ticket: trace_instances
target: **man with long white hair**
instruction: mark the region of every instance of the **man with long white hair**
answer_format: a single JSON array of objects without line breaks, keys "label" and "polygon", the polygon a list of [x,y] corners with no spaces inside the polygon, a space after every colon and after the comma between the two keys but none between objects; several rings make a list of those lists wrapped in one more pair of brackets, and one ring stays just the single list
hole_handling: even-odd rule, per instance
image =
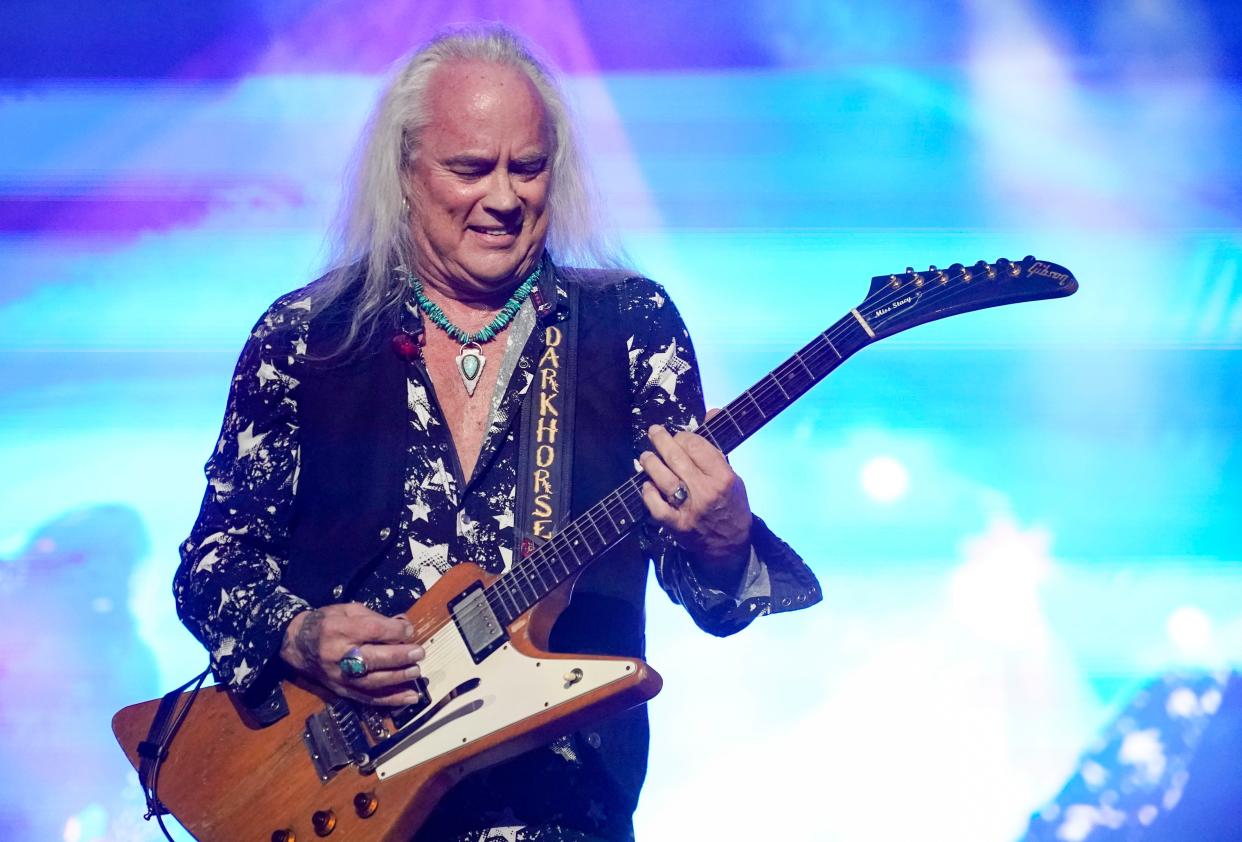
[{"label": "man with long white hair", "polygon": [[[412,54],[390,83],[369,126],[341,222],[338,253],[325,277],[276,301],[255,326],[238,362],[219,442],[206,467],[209,485],[174,584],[179,614],[210,652],[216,677],[256,710],[281,691],[281,679],[297,673],[371,709],[419,710],[434,700],[422,672],[430,645],[402,615],[460,561],[498,577],[515,568],[559,528],[641,470],[641,505],[609,520],[626,538],[605,552],[583,572],[549,636],[554,650],[642,657],[644,589],[652,559],[660,585],[709,633],[728,635],[763,614],[818,602],[818,584],[800,559],[751,514],[743,484],[714,445],[696,432],[705,410],[693,350],[681,319],[662,287],[616,265],[599,230],[563,95],[547,68],[519,38],[501,26],[446,32]],[[648,735],[645,709],[639,707],[469,776],[447,793],[416,839],[628,839],[645,770]]]}]

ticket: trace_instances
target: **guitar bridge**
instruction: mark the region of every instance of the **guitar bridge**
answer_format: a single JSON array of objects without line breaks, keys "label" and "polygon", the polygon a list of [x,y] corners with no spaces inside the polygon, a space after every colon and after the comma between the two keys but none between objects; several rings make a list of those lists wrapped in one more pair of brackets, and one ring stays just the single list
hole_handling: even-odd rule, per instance
[{"label": "guitar bridge", "polygon": [[323,709],[309,716],[302,736],[317,774],[322,782],[330,780],[340,769],[350,765],[365,766],[369,761],[369,747],[361,721],[353,705],[345,700],[338,700],[329,704]]}]

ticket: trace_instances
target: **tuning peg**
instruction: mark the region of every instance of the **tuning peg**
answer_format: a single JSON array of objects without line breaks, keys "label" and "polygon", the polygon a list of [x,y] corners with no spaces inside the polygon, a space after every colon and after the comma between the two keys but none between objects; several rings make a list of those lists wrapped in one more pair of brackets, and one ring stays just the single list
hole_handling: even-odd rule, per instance
[{"label": "tuning peg", "polygon": [[996,262],[995,266],[997,271],[1016,277],[1021,271],[1020,267],[1005,258],[999,258]]},{"label": "tuning peg", "polygon": [[981,261],[979,262],[982,263],[987,275],[988,279],[995,279],[997,275],[997,271],[994,264],[988,264]]}]

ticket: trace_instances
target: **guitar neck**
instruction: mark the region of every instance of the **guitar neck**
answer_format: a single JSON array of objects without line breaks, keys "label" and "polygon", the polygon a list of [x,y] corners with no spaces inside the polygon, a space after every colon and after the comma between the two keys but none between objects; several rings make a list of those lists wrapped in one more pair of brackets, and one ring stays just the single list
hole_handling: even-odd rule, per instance
[{"label": "guitar neck", "polygon": [[[640,494],[645,475],[640,473],[628,479],[606,497],[562,528],[556,535],[522,559],[515,561],[509,571],[487,588],[487,598],[498,619],[507,625],[625,536],[647,513]],[[843,361],[874,340],[852,310],[729,404],[695,431],[728,454],[840,365]]]}]

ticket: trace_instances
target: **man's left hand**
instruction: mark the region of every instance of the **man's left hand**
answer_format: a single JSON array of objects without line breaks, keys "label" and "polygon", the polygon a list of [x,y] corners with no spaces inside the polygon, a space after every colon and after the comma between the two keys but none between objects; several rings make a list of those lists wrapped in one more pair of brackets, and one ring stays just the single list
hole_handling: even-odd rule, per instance
[{"label": "man's left hand", "polygon": [[[701,571],[710,584],[731,587],[739,580],[749,554],[752,517],[743,481],[734,472],[719,449],[694,432],[680,432],[674,436],[657,424],[647,430],[654,450],[641,453],[639,461],[649,480],[642,487],[643,500],[652,518],[671,532],[679,544],[695,555],[703,564]],[[710,419],[718,410],[707,413]]]}]

